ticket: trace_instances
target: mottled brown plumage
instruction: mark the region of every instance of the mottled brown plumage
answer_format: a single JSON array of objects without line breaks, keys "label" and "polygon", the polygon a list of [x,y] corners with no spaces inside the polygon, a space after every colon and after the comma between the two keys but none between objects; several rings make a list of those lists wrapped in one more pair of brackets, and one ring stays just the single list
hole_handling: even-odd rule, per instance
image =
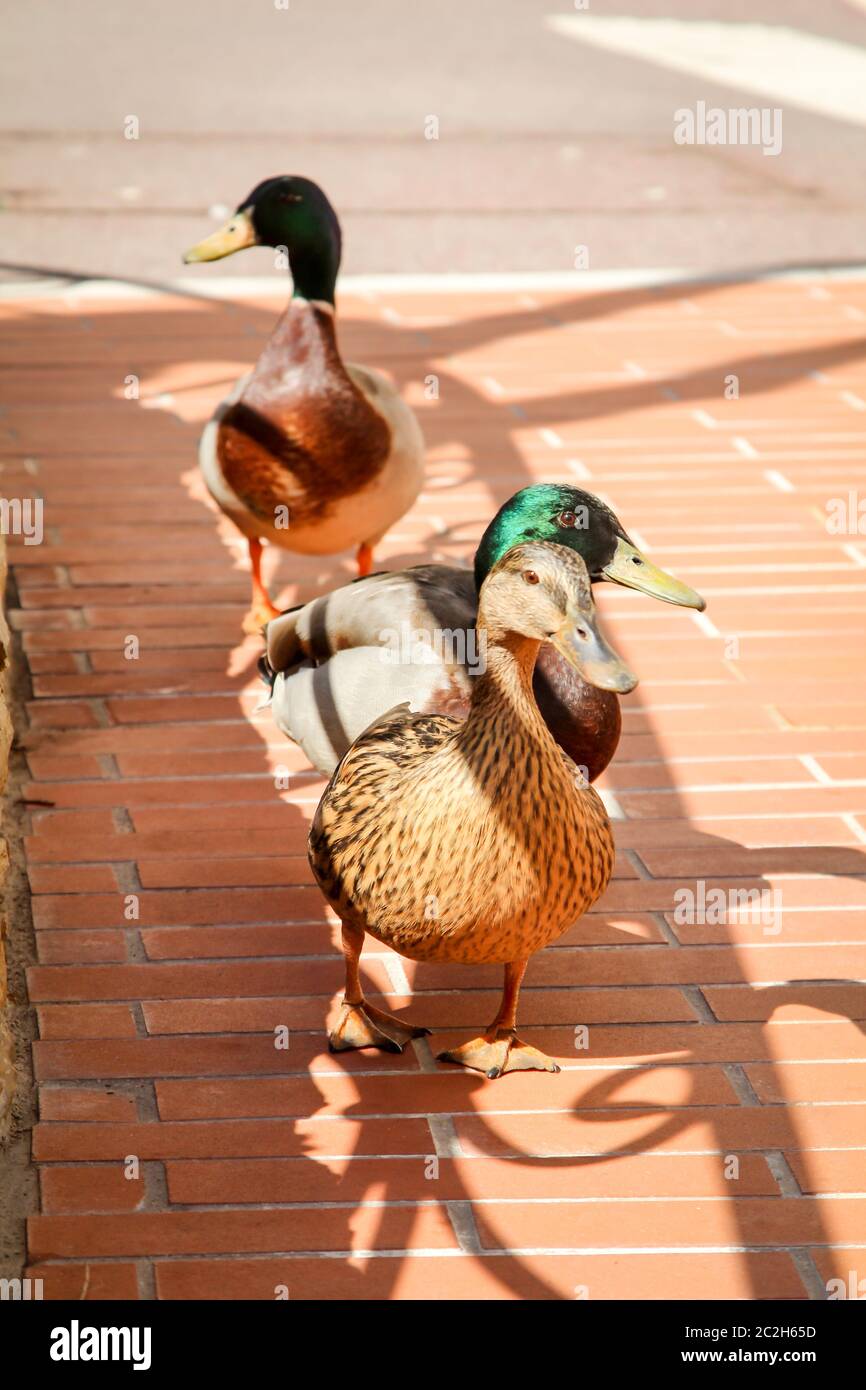
[{"label": "mottled brown plumage", "polygon": [[384,1014],[372,1019],[357,980],[357,958],[366,932],[413,960],[505,964],[508,1002],[490,1033],[452,1058],[495,1074],[521,1066],[554,1068],[547,1058],[519,1043],[510,1018],[526,959],[567,930],[602,894],[611,874],[614,851],[611,829],[601,799],[550,735],[532,695],[532,673],[540,641],[551,638],[583,664],[586,673],[618,690],[632,688],[635,682],[597,633],[588,575],[582,559],[561,547],[537,543],[515,547],[497,564],[482,587],[477,624],[486,631],[486,669],[474,679],[469,715],[463,723],[444,716],[411,713],[406,706],[388,712],[357,740],[337,768],[319,804],[309,836],[310,863],[323,892],[343,922],[348,967],[346,1000],[331,1046],[401,1046],[410,1032]]}]

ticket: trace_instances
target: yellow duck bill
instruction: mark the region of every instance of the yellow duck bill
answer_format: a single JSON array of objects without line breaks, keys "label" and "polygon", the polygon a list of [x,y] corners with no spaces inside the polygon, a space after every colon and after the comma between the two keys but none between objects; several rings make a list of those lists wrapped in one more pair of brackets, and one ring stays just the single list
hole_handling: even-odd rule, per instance
[{"label": "yellow duck bill", "polygon": [[621,585],[635,589],[668,603],[701,611],[705,610],[706,602],[699,593],[653,564],[634,546],[620,537],[617,541],[616,549],[612,558],[601,570],[605,578]]},{"label": "yellow duck bill", "polygon": [[183,259],[184,264],[214,261],[225,257],[238,251],[257,244],[257,237],[250,214],[244,210],[234,214],[223,227],[198,243],[184,254]]},{"label": "yellow duck bill", "polygon": [[569,615],[569,620],[559,633],[550,638],[551,644],[570,665],[575,668],[584,680],[597,688],[624,694],[634,689],[638,683],[638,679],[606,641],[599,630],[595,616],[589,617],[585,612]]}]

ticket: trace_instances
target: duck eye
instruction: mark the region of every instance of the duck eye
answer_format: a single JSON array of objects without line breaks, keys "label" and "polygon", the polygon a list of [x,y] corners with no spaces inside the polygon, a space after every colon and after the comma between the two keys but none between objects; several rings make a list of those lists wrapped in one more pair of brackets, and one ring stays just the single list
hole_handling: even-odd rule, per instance
[{"label": "duck eye", "polygon": [[539,583],[539,576],[534,570],[525,570],[522,574],[523,580],[528,584],[535,585]]},{"label": "duck eye", "polygon": [[558,514],[557,520],[560,526],[567,529],[574,528],[576,520],[576,513],[572,510],[565,510]]}]

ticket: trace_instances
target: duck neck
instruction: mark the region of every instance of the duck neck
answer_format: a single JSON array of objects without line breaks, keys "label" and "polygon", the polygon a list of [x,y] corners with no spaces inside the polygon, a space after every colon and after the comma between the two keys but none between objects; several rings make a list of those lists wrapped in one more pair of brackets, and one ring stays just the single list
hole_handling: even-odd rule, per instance
[{"label": "duck neck", "polygon": [[346,373],[337,344],[334,309],[324,301],[314,303],[296,294],[290,301],[260,359],[276,370],[285,376],[286,363],[290,363],[292,372],[302,371],[305,395],[315,394],[318,388],[329,390],[335,376],[345,379]]},{"label": "duck neck", "polygon": [[471,743],[485,732],[489,736],[490,720],[494,719],[498,730],[507,729],[509,736],[521,733],[527,738],[553,742],[539,712],[532,690],[533,670],[540,645],[538,641],[513,632],[506,632],[494,635],[482,626],[481,630],[486,647],[484,669],[474,680],[470,712],[464,727],[467,739]]},{"label": "duck neck", "polygon": [[336,280],[340,264],[341,254],[339,227],[323,228],[315,238],[305,241],[302,245],[290,244],[288,254],[289,266],[293,283],[293,297],[334,305]]}]

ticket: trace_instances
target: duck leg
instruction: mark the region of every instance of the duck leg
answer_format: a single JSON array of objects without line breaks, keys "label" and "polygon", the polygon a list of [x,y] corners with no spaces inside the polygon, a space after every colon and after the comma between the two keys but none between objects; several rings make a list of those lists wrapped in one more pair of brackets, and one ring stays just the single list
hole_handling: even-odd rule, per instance
[{"label": "duck leg", "polygon": [[524,1070],[560,1071],[559,1066],[542,1052],[519,1039],[516,1030],[516,1019],[519,990],[529,960],[505,965],[505,978],[502,999],[497,1016],[484,1034],[440,1055],[437,1060],[451,1062],[484,1072],[491,1080],[511,1071]]},{"label": "duck leg", "polygon": [[430,1030],[405,1024],[396,1018],[369,1005],[364,998],[360,980],[359,963],[364,937],[363,931],[344,923],[342,929],[342,945],[346,963],[346,983],[344,997],[338,1019],[329,1036],[329,1051],[334,1052],[372,1047],[400,1054],[408,1041],[428,1034]]},{"label": "duck leg", "polygon": [[262,541],[257,538],[248,538],[248,544],[252,575],[252,607],[243,622],[243,630],[249,633],[259,634],[266,623],[279,615],[280,610],[273,605],[261,577]]},{"label": "duck leg", "polygon": [[358,549],[356,559],[359,578],[366,577],[371,573],[373,561],[373,549],[371,545],[367,543],[362,543]]}]

